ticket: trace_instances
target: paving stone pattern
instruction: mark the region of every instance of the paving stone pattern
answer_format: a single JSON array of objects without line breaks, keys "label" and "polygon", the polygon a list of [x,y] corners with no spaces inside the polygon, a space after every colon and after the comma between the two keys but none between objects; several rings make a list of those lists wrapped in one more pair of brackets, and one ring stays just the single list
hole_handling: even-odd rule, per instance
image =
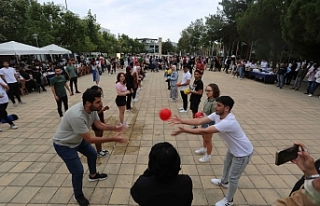
[{"label": "paving stone pattern", "polygon": [[[291,189],[302,173],[294,164],[289,163],[279,167],[274,165],[275,151],[292,145],[294,141],[300,140],[306,144],[311,154],[317,159],[320,152],[319,126],[320,110],[320,100],[317,96],[310,98],[303,94],[304,88],[299,91],[292,91],[286,86],[281,90],[270,84],[265,84],[247,79],[240,80],[224,73],[206,71],[203,78],[204,85],[211,83],[218,83],[222,95],[229,95],[236,101],[233,111],[245,132],[254,145],[255,150],[253,158],[241,178],[234,200],[236,205],[269,205],[278,198],[287,196]],[[89,182],[87,178],[88,170],[86,159],[80,155],[85,169],[83,184],[85,196],[89,199],[92,205],[136,205],[130,196],[130,187],[147,166],[148,154],[152,145],[158,142],[167,141],[173,144],[178,150],[182,160],[182,173],[190,175],[193,181],[193,192],[194,196],[193,205],[213,205],[224,196],[227,190],[210,184],[210,178],[219,178],[222,172],[223,159],[227,149],[225,144],[216,133],[213,138],[214,147],[210,163],[201,163],[197,160],[201,157],[194,154],[194,150],[201,146],[201,136],[183,134],[174,138],[170,135],[174,127],[159,119],[158,112],[161,108],[167,107],[171,109],[173,113],[183,118],[191,118],[191,112],[179,114],[177,109],[182,106],[181,98],[176,102],[169,102],[169,92],[162,72],[156,73],[149,72],[143,84],[143,88],[139,94],[139,102],[134,103],[134,112],[125,114],[125,118],[131,129],[124,135],[131,140],[129,144],[106,143],[102,146],[109,150],[110,154],[105,158],[98,158],[97,163],[98,170],[109,175],[107,180],[98,182]],[[0,206],[39,205],[55,206],[60,205],[75,205],[71,184],[71,177],[65,165],[53,149],[51,140],[60,121],[53,96],[48,88],[48,92],[34,93],[21,97],[27,104],[14,108],[10,102],[7,112],[18,114],[20,119],[15,123],[19,126],[19,130],[10,130],[7,124],[0,125],[3,130],[0,134]],[[104,91],[104,104],[109,106],[110,110],[105,113],[106,123],[111,124],[118,123],[118,112],[115,102],[116,93],[115,88],[116,76],[103,73],[100,85]],[[91,75],[78,78],[80,92],[93,85]],[[80,93],[68,98],[70,106],[82,100]],[[106,136],[113,133],[105,132]]]}]

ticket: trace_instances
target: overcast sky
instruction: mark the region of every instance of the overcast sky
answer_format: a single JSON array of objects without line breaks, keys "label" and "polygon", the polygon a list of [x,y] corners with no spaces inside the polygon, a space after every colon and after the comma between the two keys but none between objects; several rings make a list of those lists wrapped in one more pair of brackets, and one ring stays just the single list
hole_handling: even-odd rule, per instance
[{"label": "overcast sky", "polygon": [[[180,32],[190,24],[190,23],[198,18],[202,18],[211,14],[215,14],[216,12],[219,0],[203,0],[199,1],[195,0],[102,0],[98,1],[90,0],[66,0],[68,5],[68,9],[82,17],[86,16],[89,9],[97,16],[97,22],[103,27],[111,30],[113,34],[123,33],[128,35],[132,38],[155,38],[162,37],[164,41],[169,38],[173,42],[177,42],[180,36]],[[55,4],[65,5],[65,0],[53,0]],[[38,0],[39,3],[48,2],[48,0]]]}]

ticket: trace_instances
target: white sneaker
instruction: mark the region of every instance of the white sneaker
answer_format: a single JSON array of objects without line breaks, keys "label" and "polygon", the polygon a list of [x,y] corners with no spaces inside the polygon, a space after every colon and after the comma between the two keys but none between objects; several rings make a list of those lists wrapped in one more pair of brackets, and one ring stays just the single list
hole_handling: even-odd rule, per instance
[{"label": "white sneaker", "polygon": [[209,162],[211,158],[211,155],[206,154],[198,160],[200,161],[198,162],[206,163],[204,162]]},{"label": "white sneaker", "polygon": [[175,102],[177,100],[175,99],[170,99],[170,101]]},{"label": "white sneaker", "polygon": [[3,131],[0,127],[0,132],[2,132]]},{"label": "white sneaker", "polygon": [[223,200],[218,201],[215,205],[216,206],[233,206],[233,202],[234,201],[230,202],[225,198],[221,199]]},{"label": "white sneaker", "polygon": [[125,128],[129,128],[129,125],[125,122],[119,124]]},{"label": "white sneaker", "polygon": [[211,179],[211,183],[218,186],[222,186],[226,188],[228,188],[229,185],[227,184],[222,183],[221,180],[222,179]]},{"label": "white sneaker", "polygon": [[184,110],[184,108],[182,107],[180,107],[179,110]]},{"label": "white sneaker", "polygon": [[314,95],[310,94],[309,93],[308,97],[312,97]]},{"label": "white sneaker", "polygon": [[107,153],[103,151],[99,151],[101,152],[97,152],[97,156],[100,157],[106,157],[107,155]]},{"label": "white sneaker", "polygon": [[137,102],[138,102],[138,99],[136,98],[132,101]]},{"label": "white sneaker", "polygon": [[126,110],[126,112],[131,112],[131,110]]},{"label": "white sneaker", "polygon": [[14,124],[13,124],[9,126],[11,127],[9,128],[14,129],[18,129],[18,127]]},{"label": "white sneaker", "polygon": [[183,110],[178,111],[181,113],[187,113],[187,111],[183,109]]},{"label": "white sneaker", "polygon": [[207,152],[207,149],[203,147],[201,147],[201,148],[195,151],[195,153],[199,155],[204,154]]}]

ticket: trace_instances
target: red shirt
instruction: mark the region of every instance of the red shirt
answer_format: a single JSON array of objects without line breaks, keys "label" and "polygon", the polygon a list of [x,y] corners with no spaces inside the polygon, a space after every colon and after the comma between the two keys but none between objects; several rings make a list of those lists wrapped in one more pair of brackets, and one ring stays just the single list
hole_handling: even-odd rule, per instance
[{"label": "red shirt", "polygon": [[204,64],[200,63],[197,63],[196,65],[196,69],[201,70],[199,71],[204,72]]}]

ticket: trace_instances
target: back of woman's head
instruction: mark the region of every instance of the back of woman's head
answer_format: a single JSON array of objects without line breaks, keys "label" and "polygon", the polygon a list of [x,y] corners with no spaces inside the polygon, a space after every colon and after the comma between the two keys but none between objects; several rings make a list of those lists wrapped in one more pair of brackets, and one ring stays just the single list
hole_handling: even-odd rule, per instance
[{"label": "back of woman's head", "polygon": [[162,142],[164,143],[158,143],[153,146],[149,154],[149,160],[148,167],[150,171],[154,175],[156,179],[162,182],[168,182],[177,176],[181,168],[180,169],[181,162],[180,157],[177,151],[171,144],[167,142]]}]

